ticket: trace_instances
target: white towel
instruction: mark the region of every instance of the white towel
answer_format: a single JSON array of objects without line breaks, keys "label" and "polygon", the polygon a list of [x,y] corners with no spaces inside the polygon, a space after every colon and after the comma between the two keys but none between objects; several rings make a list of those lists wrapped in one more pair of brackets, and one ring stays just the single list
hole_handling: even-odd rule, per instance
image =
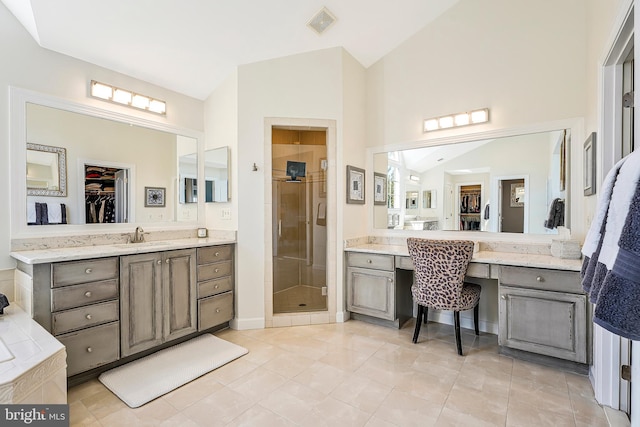
[{"label": "white towel", "polygon": [[627,158],[627,156],[621,160],[609,171],[601,187],[601,192],[598,200],[596,216],[594,217],[582,248],[582,252],[585,257],[591,257],[596,250],[600,241],[602,225],[605,220],[611,199],[615,182],[621,167]]},{"label": "white towel", "polygon": [[51,224],[58,224],[62,223],[62,217],[61,204],[57,203],[49,203],[48,205],[47,203],[48,209],[48,223]]},{"label": "white towel", "polygon": [[36,213],[35,202],[27,202],[27,223],[34,224],[36,223]]},{"label": "white towel", "polygon": [[629,207],[636,190],[636,187],[640,178],[640,149],[627,156],[627,159],[621,167],[613,189],[606,219],[606,228],[603,238],[603,242],[598,261],[606,266],[608,270],[612,270],[613,266],[618,255],[619,248],[618,243],[620,239],[621,232],[629,212]]}]

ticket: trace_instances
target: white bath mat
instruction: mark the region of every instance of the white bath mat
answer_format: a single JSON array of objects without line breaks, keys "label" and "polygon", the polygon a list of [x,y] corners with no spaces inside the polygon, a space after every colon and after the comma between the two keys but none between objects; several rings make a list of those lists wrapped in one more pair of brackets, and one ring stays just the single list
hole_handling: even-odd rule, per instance
[{"label": "white bath mat", "polygon": [[190,340],[105,372],[98,377],[100,381],[130,407],[136,408],[185,384],[247,353],[247,349],[216,337],[210,334],[205,334]]}]

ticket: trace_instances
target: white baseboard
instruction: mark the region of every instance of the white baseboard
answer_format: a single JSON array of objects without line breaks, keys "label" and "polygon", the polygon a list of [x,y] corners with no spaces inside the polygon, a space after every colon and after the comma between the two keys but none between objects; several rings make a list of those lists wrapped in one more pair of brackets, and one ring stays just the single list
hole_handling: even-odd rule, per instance
[{"label": "white baseboard", "polygon": [[265,319],[263,318],[241,319],[235,318],[230,321],[230,328],[236,330],[265,329]]},{"label": "white baseboard", "polygon": [[336,323],[343,323],[350,319],[350,313],[347,311],[340,311],[336,313]]}]

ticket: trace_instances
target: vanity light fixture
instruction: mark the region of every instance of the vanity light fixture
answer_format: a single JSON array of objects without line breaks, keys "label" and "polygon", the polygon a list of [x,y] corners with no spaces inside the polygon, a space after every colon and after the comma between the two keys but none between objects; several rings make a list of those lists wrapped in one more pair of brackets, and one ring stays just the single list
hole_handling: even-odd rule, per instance
[{"label": "vanity light fixture", "polygon": [[424,120],[423,125],[423,131],[426,132],[463,126],[488,122],[489,118],[489,111],[488,107],[483,109],[475,110],[467,112],[457,113]]},{"label": "vanity light fixture", "polygon": [[90,92],[91,96],[97,98],[128,106],[162,115],[166,115],[166,102],[120,88],[92,80],[90,86]]}]

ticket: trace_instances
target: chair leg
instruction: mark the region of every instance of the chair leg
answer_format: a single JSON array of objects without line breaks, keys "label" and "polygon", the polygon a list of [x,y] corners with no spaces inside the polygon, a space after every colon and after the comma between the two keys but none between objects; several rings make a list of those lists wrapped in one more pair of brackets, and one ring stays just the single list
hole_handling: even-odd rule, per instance
[{"label": "chair leg", "polygon": [[413,338],[413,344],[417,343],[418,336],[419,334],[422,321],[422,317],[424,313],[424,308],[422,305],[418,305],[418,308],[416,321],[414,333]]},{"label": "chair leg", "polygon": [[424,322],[423,320],[424,325],[427,325],[428,321],[428,307],[425,306],[424,309]]},{"label": "chair leg", "polygon": [[478,336],[479,336],[479,302],[474,308],[474,321],[475,335]]},{"label": "chair leg", "polygon": [[460,316],[459,311],[454,311],[454,317],[455,333],[456,343],[458,355],[462,356],[463,355],[462,350],[461,338],[460,325]]}]

